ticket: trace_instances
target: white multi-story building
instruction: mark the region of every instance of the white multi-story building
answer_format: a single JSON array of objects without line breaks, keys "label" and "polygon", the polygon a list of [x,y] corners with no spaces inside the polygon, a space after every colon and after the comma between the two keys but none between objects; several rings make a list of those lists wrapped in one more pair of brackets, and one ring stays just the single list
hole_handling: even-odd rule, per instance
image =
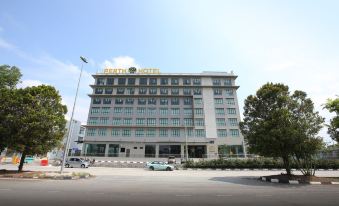
[{"label": "white multi-story building", "polygon": [[188,145],[188,152],[189,158],[217,158],[222,146],[226,146],[230,149],[229,154],[238,155],[244,155],[243,140],[239,127],[240,116],[237,95],[238,86],[234,85],[237,76],[232,73],[222,72],[180,73],[158,73],[146,74],[124,69],[119,73],[115,70],[105,70],[105,73],[98,73],[93,76],[96,84],[90,85],[93,89],[93,93],[89,95],[91,100],[84,144],[83,155],[90,156],[113,157],[136,157],[140,158],[165,157],[172,155],[178,157],[184,158],[186,145]]}]

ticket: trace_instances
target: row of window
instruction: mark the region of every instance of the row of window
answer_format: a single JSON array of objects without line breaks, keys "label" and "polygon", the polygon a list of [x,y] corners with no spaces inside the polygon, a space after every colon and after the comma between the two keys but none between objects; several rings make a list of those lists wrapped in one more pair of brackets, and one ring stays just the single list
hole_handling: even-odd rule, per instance
[{"label": "row of window", "polygon": [[225,103],[228,105],[235,105],[235,101],[234,98],[224,98],[226,99],[220,98],[214,98],[214,103],[217,105],[221,105]]},{"label": "row of window", "polygon": [[232,84],[232,79],[228,78],[224,79],[218,79],[214,78],[212,81],[214,86],[221,86],[223,81],[223,85],[227,86],[231,86]]},{"label": "row of window", "polygon": [[[174,128],[170,129],[160,128],[161,129],[157,130],[154,128],[150,128],[146,129],[142,128],[137,128],[133,129],[127,128],[115,128],[111,129],[103,128],[96,129],[98,128],[88,128],[87,132],[87,136],[106,136],[121,137],[119,136],[125,137],[129,137],[133,136],[140,137],[155,137],[157,136],[162,137],[166,137],[170,136],[175,137],[180,137],[184,135],[186,133],[188,137],[206,137],[206,133],[204,129],[198,129],[192,130],[194,129],[189,128],[185,130],[181,130],[178,128]],[[217,132],[217,136],[220,137],[227,137],[228,135],[227,130],[225,129],[218,129]],[[229,132],[230,132],[230,136],[237,137],[240,135],[239,130],[237,129],[230,129]]]},{"label": "row of window", "polygon": [[[179,93],[180,89],[178,88],[170,88],[172,89],[166,88],[146,88],[144,87],[138,88],[138,92],[136,92],[136,88],[128,88],[120,87],[116,89],[115,94],[120,95],[125,94],[129,95],[138,94],[144,95],[145,94],[156,95],[160,93],[162,95],[169,95],[167,94],[176,95],[182,94],[185,95],[202,95],[202,89],[200,88],[195,88],[193,89],[185,88],[181,90],[183,91]],[[113,94],[113,88],[95,88],[94,93],[97,94]]]},{"label": "row of window", "polygon": [[[117,81],[117,85],[145,85],[158,85],[158,83],[161,85],[170,85],[168,84],[175,85],[179,85],[179,81],[183,80],[182,81],[182,85],[201,85],[201,79],[199,78],[164,78],[166,77],[160,78],[148,78],[144,77],[140,78],[136,78],[132,77],[128,78],[123,77],[115,79],[112,77],[108,77],[110,78],[97,78],[96,80],[96,84],[99,85],[114,85],[114,82]],[[137,82],[138,79],[138,84]]]},{"label": "row of window", "polygon": [[229,88],[224,89],[218,88],[214,88],[213,91],[215,96],[219,96],[223,95],[223,89],[224,91],[226,96],[233,96],[234,94],[234,90]]},{"label": "row of window", "polygon": [[93,98],[92,101],[93,104],[112,104],[112,100],[116,105],[124,105],[122,104],[129,105],[134,105],[135,102],[139,105],[147,105],[145,104],[152,105],[157,105],[157,102],[159,102],[159,105],[180,105],[180,101],[182,105],[192,105],[194,99],[190,98],[112,98]]}]

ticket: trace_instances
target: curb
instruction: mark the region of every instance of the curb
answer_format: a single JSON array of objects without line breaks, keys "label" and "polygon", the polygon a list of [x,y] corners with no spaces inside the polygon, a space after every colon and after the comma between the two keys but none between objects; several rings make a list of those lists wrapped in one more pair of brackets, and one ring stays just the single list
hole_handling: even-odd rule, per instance
[{"label": "curb", "polygon": [[[289,182],[287,184],[291,184],[295,185],[298,184],[302,184],[319,185],[325,184],[327,185],[331,184],[332,185],[339,185],[339,182],[333,182],[327,183],[311,181],[312,182],[301,183],[297,180],[289,180]],[[279,179],[271,179],[264,177],[260,177],[258,180],[265,182],[278,183],[285,184],[287,183],[283,183],[285,182],[280,182]]]}]

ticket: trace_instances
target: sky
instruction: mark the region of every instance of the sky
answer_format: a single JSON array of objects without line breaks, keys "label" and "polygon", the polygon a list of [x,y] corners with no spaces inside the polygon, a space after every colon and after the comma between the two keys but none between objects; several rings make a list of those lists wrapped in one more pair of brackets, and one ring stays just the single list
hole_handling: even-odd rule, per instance
[{"label": "sky", "polygon": [[[91,91],[89,85],[94,81],[91,75],[103,69],[107,65],[118,67],[127,67],[131,66],[159,68],[162,73],[178,72],[231,71],[238,75],[236,82],[240,87],[238,91],[239,105],[242,113],[243,103],[247,96],[255,93],[263,84],[270,82],[287,84],[291,91],[304,90],[314,102],[316,109],[328,122],[332,115],[322,108],[327,98],[335,98],[339,93],[339,1],[319,0],[255,0],[203,0],[142,0],[66,0],[50,1],[38,0],[24,1],[12,0],[0,2],[0,64],[17,65],[23,73],[21,87],[43,84],[53,85],[58,89],[69,111],[69,118],[75,96],[77,80],[81,66],[80,56],[86,57],[90,62],[83,67],[84,71],[81,81],[78,100],[74,117],[86,124],[90,100],[88,96]],[[320,133],[328,144],[332,143],[324,128]]]}]

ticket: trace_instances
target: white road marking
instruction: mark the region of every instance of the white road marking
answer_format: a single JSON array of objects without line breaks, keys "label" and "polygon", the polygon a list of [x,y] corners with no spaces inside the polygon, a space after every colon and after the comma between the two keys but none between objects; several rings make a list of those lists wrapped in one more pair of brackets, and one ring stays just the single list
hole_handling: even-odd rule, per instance
[{"label": "white road marking", "polygon": [[0,191],[11,191],[12,189],[5,188],[1,188]]},{"label": "white road marking", "polygon": [[54,193],[61,192],[59,191],[48,191],[46,192]]},{"label": "white road marking", "polygon": [[174,196],[181,197],[188,197],[193,196],[188,194],[184,194],[182,195],[176,195]]}]

